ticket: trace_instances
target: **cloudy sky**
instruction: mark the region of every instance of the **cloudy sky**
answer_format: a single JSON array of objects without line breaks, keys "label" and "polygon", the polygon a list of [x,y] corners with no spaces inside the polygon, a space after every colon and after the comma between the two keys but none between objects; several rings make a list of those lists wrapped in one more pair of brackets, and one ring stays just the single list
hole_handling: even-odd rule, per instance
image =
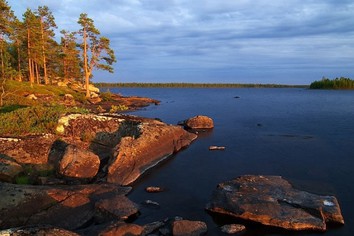
[{"label": "cloudy sky", "polygon": [[47,5],[52,11],[59,29],[78,30],[77,21],[80,13],[87,13],[94,21],[101,34],[111,39],[111,45],[116,54],[118,61],[115,65],[115,74],[95,72],[94,81],[123,82],[179,82],[254,83],[307,84],[324,76],[331,78],[343,76],[354,79],[354,0],[180,0],[34,0],[7,0],[19,18],[28,7],[34,10],[40,5]]}]

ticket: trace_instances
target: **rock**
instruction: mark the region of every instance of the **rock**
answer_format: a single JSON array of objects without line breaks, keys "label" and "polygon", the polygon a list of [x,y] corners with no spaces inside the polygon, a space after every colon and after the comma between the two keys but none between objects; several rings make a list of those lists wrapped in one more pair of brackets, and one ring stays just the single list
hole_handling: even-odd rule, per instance
[{"label": "rock", "polygon": [[32,100],[37,100],[38,99],[34,94],[30,94],[26,96],[27,99]]},{"label": "rock", "polygon": [[181,127],[169,125],[163,123],[155,120],[156,121],[145,122],[138,125],[140,134],[134,137],[123,137],[115,149],[114,155],[110,162],[108,170],[107,180],[108,182],[123,185],[127,185],[133,182],[142,174],[146,171],[182,148],[189,145],[197,136],[182,129]]},{"label": "rock", "polygon": [[161,187],[155,186],[148,186],[150,187],[146,187],[145,190],[146,192],[153,193],[158,193],[163,191],[165,190]]},{"label": "rock", "polygon": [[123,195],[120,195],[116,196],[112,196],[112,197],[100,200],[96,203],[95,207],[101,214],[105,215],[109,215],[109,217],[112,217],[118,220],[127,220],[129,217],[137,214],[139,210],[137,205],[131,201],[126,197]]},{"label": "rock", "polygon": [[146,206],[156,208],[160,208],[160,204],[157,202],[150,200],[145,200],[142,204]]},{"label": "rock", "polygon": [[23,227],[8,229],[4,230],[0,230],[0,235],[5,236],[5,235],[12,236],[28,236],[32,235],[59,236],[78,236],[80,235],[74,232],[59,228],[50,226],[31,226],[29,227]]},{"label": "rock", "polygon": [[99,93],[100,92],[99,88],[95,87],[93,84],[89,84],[89,87],[88,88],[90,92]]},{"label": "rock", "polygon": [[93,219],[95,212],[94,206],[98,199],[103,199],[113,195],[125,195],[129,192],[131,188],[124,188],[111,184],[63,186],[58,186],[54,187],[44,186],[19,185],[0,183],[0,228],[2,229],[41,224],[54,226],[71,230],[81,227]]},{"label": "rock", "polygon": [[344,222],[338,202],[336,198],[332,196],[322,196],[298,190],[293,188],[290,183],[279,176],[253,176],[244,176],[219,184],[213,194],[211,202],[206,207],[209,211],[228,215],[243,219],[261,223],[262,224],[292,230],[307,230],[326,231],[326,223],[333,223],[344,224]]},{"label": "rock", "polygon": [[186,120],[184,123],[185,126],[190,129],[212,129],[214,126],[213,120],[210,118],[206,116],[199,115]]},{"label": "rock", "polygon": [[73,145],[68,145],[62,158],[59,163],[59,168],[58,170],[60,174],[67,177],[80,178],[91,178],[95,177],[98,172],[100,164],[100,160],[98,156],[91,152],[87,150],[85,150]]},{"label": "rock", "polygon": [[203,235],[207,233],[207,226],[204,222],[198,221],[181,220],[177,220],[172,223],[172,227],[173,235],[176,236],[196,236]]},{"label": "rock", "polygon": [[51,150],[53,142],[54,142],[55,138],[53,135],[31,135],[33,136],[24,137],[16,141],[6,140],[2,140],[0,146],[0,153],[1,153],[9,157],[19,164],[31,164],[36,165],[47,164],[48,160],[48,156]]},{"label": "rock", "polygon": [[64,97],[65,100],[74,100],[74,99],[73,95],[69,94],[65,94]]},{"label": "rock", "polygon": [[4,155],[0,154],[0,181],[6,182],[10,182],[10,183],[14,182],[16,176],[23,171],[23,170],[22,166],[17,163],[10,158]]},{"label": "rock", "polygon": [[103,231],[98,235],[101,236],[116,236],[121,235],[138,236],[142,235],[142,233],[144,229],[144,227],[134,224],[127,224],[123,222],[121,222],[114,225]]},{"label": "rock", "polygon": [[239,233],[246,230],[246,227],[244,225],[238,224],[232,224],[228,225],[225,225],[221,227],[221,231],[224,233],[230,234],[234,234]]},{"label": "rock", "polygon": [[225,147],[223,146],[211,146],[210,145],[209,150],[225,150]]}]

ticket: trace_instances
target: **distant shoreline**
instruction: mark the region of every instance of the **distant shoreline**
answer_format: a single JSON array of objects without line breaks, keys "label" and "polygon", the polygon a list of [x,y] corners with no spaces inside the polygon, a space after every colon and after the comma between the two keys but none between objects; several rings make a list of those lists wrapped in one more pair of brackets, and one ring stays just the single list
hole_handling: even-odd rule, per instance
[{"label": "distant shoreline", "polygon": [[226,83],[108,83],[104,82],[102,83],[95,83],[95,86],[100,87],[116,87],[135,88],[139,87],[144,88],[309,88],[309,85],[293,85],[271,84],[248,84]]}]

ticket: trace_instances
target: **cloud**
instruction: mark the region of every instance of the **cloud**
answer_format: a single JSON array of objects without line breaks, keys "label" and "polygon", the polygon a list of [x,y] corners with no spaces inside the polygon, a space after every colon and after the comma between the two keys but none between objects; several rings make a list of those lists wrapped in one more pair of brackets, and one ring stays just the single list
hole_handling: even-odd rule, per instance
[{"label": "cloud", "polygon": [[[95,21],[96,26],[104,36],[109,37],[116,52],[119,61],[116,66],[117,73],[112,76],[105,75],[104,78],[112,78],[128,82],[146,80],[178,80],[179,75],[181,80],[192,82],[221,77],[228,81],[238,82],[242,80],[287,83],[308,83],[323,76],[343,76],[354,77],[354,69],[352,65],[354,58],[354,2],[347,0],[311,0],[307,1],[295,0],[276,0],[272,1],[258,0],[219,1],[205,0],[89,0],[64,0],[60,1],[40,0],[39,5],[48,5],[54,14],[58,27],[76,31],[78,27],[77,22],[80,13],[84,12]],[[37,8],[35,1],[17,0],[9,0],[10,5],[16,10],[23,11],[26,7]]]}]

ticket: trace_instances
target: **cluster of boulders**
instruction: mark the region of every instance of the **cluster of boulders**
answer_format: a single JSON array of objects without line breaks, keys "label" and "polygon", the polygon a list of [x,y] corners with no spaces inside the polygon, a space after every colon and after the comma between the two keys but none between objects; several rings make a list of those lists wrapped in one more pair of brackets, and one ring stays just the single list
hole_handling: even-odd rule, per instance
[{"label": "cluster of boulders", "polygon": [[[131,191],[131,187],[127,187],[146,171],[174,153],[187,146],[197,138],[196,132],[189,132],[185,130],[205,130],[214,128],[213,120],[205,116],[197,116],[179,123],[183,126],[169,125],[157,120],[124,115],[100,114],[72,114],[62,117],[58,122],[56,134],[37,135],[14,138],[0,138],[0,235],[148,235],[202,235],[208,233],[207,225],[200,221],[192,221],[178,217],[168,218],[142,226],[128,222],[139,215],[139,206],[125,196]],[[295,189],[285,180],[279,176],[243,176],[232,180],[219,184],[206,208],[211,213],[223,214],[240,219],[291,230],[310,230],[325,231],[328,223],[344,224],[337,198],[330,196],[320,196]],[[244,231],[246,227],[236,223],[222,226],[220,232],[233,234]],[[147,192],[158,193],[165,190],[157,185],[145,188]],[[159,208],[159,203],[147,200],[144,204]],[[225,150],[218,147],[212,150]]]}]

